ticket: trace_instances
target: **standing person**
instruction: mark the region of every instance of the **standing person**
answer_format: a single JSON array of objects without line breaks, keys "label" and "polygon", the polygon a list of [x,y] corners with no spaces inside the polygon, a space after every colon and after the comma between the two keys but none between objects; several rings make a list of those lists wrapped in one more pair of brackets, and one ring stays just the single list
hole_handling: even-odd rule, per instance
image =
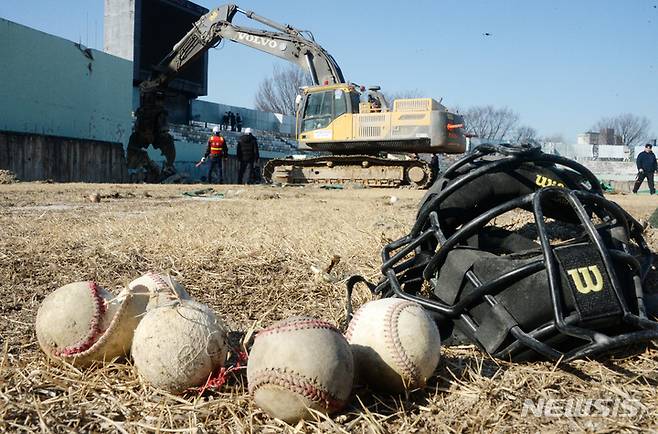
[{"label": "standing person", "polygon": [[637,193],[645,177],[646,177],[650,192],[651,195],[655,194],[654,181],[654,173],[658,166],[656,158],[652,151],[652,144],[646,144],[643,152],[640,152],[636,159],[636,164],[638,172],[633,189],[633,193]]},{"label": "standing person", "polygon": [[222,130],[226,130],[228,129],[228,125],[229,119],[228,112],[225,112],[222,117],[221,122],[221,128]]},{"label": "standing person", "polygon": [[242,131],[242,118],[240,114],[241,113],[237,113],[235,119],[236,119],[236,123],[237,131],[240,132]]},{"label": "standing person", "polygon": [[230,129],[231,131],[235,131],[235,116],[233,112],[231,111],[229,111],[229,119]]},{"label": "standing person", "polygon": [[237,157],[240,163],[239,168],[237,184],[242,184],[245,172],[247,173],[247,183],[251,183],[254,164],[259,158],[259,153],[257,139],[252,134],[251,128],[246,128],[244,134],[240,136],[237,146]]},{"label": "standing person", "polygon": [[224,139],[220,134],[220,130],[217,126],[213,128],[213,134],[209,139],[207,148],[204,156],[200,162],[204,162],[210,157],[210,166],[207,179],[210,185],[212,182],[212,176],[216,167],[218,174],[217,183],[222,183],[223,178],[222,173],[222,160],[227,156],[227,147]]},{"label": "standing person", "polygon": [[440,171],[440,165],[439,156],[436,154],[432,154],[432,156],[430,162],[430,168],[432,172],[432,176],[434,180],[437,178]]}]

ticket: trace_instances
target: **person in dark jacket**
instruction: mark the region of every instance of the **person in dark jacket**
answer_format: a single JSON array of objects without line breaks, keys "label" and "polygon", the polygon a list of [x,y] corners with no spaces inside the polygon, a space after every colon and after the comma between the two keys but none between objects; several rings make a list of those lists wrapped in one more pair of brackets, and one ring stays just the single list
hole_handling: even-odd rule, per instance
[{"label": "person in dark jacket", "polygon": [[241,132],[242,130],[242,124],[243,122],[240,113],[236,113],[235,118],[237,132]]},{"label": "person in dark jacket", "polygon": [[231,111],[230,110],[228,115],[229,117],[230,131],[235,131],[235,114]]},{"label": "person in dark jacket", "polygon": [[645,177],[646,177],[650,192],[651,195],[655,194],[654,181],[654,173],[658,166],[656,157],[652,151],[652,144],[646,144],[643,152],[640,152],[636,159],[636,164],[638,172],[633,189],[633,193],[637,193]]},{"label": "person in dark jacket", "polygon": [[229,117],[228,112],[227,110],[222,117],[221,122],[221,130],[228,130],[229,121]]},{"label": "person in dark jacket", "polygon": [[252,173],[254,168],[254,164],[259,158],[259,153],[257,140],[252,134],[251,128],[245,128],[244,134],[240,136],[237,145],[237,158],[240,163],[239,168],[237,184],[243,183],[244,175],[246,170],[247,176],[247,183],[252,183]]}]

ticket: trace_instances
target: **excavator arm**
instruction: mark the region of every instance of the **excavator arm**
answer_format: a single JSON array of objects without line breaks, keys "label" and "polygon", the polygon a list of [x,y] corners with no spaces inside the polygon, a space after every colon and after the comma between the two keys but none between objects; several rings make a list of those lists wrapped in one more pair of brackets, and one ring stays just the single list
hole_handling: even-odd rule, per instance
[{"label": "excavator arm", "polygon": [[[336,84],[345,82],[342,72],[333,57],[315,41],[310,32],[296,29],[291,26],[280,24],[258,15],[251,11],[246,11],[233,4],[227,4],[214,9],[203,16],[195,23],[190,31],[175,45],[170,53],[154,68],[155,76],[150,80],[143,82],[141,86],[142,91],[156,90],[164,87],[179,74],[181,70],[224,39],[248,46],[294,63],[309,72],[315,84]],[[234,25],[232,22],[237,12],[272,29],[265,30]]]}]

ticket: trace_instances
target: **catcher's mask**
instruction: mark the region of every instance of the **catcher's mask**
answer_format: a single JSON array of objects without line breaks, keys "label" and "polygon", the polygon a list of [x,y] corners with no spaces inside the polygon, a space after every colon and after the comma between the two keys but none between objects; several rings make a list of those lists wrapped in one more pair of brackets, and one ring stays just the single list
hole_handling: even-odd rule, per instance
[{"label": "catcher's mask", "polygon": [[[542,357],[569,360],[625,345],[658,337],[658,323],[648,319],[644,305],[643,283],[651,265],[652,255],[641,234],[642,228],[636,220],[617,205],[605,199],[595,175],[578,163],[560,156],[545,154],[531,146],[483,145],[454,164],[435,183],[422,200],[415,224],[408,235],[385,246],[382,253],[384,278],[372,290],[384,297],[398,297],[417,302],[436,317],[444,338],[472,342],[496,357],[518,361]],[[348,282],[348,295],[355,284],[366,280],[357,275]]]}]

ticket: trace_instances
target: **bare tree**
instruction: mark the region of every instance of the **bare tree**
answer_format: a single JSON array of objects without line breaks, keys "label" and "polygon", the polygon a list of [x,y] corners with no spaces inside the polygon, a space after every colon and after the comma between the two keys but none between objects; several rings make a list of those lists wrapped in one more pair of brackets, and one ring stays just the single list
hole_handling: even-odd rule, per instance
[{"label": "bare tree", "polygon": [[613,128],[616,134],[621,136],[622,144],[631,147],[640,145],[646,140],[649,135],[650,122],[648,118],[638,116],[630,113],[626,113],[611,117],[603,118],[597,122],[593,129],[598,131],[605,128]]},{"label": "bare tree", "polygon": [[427,97],[418,89],[413,89],[411,90],[406,90],[389,93],[384,92],[385,97],[389,104],[392,104],[394,100],[399,99],[410,99]]},{"label": "bare tree", "polygon": [[258,110],[289,115],[294,115],[296,111],[295,102],[296,97],[299,93],[299,89],[303,86],[312,85],[312,80],[310,75],[295,65],[290,65],[284,68],[277,65],[274,65],[272,76],[262,81],[255,96],[255,108]]},{"label": "bare tree", "polygon": [[563,135],[560,133],[553,133],[555,134],[548,135],[543,137],[539,139],[540,142],[549,143],[565,143],[565,139]]},{"label": "bare tree", "polygon": [[515,130],[512,136],[512,141],[516,143],[529,143],[533,142],[537,140],[537,131],[533,128],[529,126],[518,126]]},{"label": "bare tree", "polygon": [[509,139],[518,123],[519,115],[509,108],[496,108],[490,105],[484,106],[472,106],[463,113],[466,125],[465,127],[467,132],[484,140],[502,140]]}]

